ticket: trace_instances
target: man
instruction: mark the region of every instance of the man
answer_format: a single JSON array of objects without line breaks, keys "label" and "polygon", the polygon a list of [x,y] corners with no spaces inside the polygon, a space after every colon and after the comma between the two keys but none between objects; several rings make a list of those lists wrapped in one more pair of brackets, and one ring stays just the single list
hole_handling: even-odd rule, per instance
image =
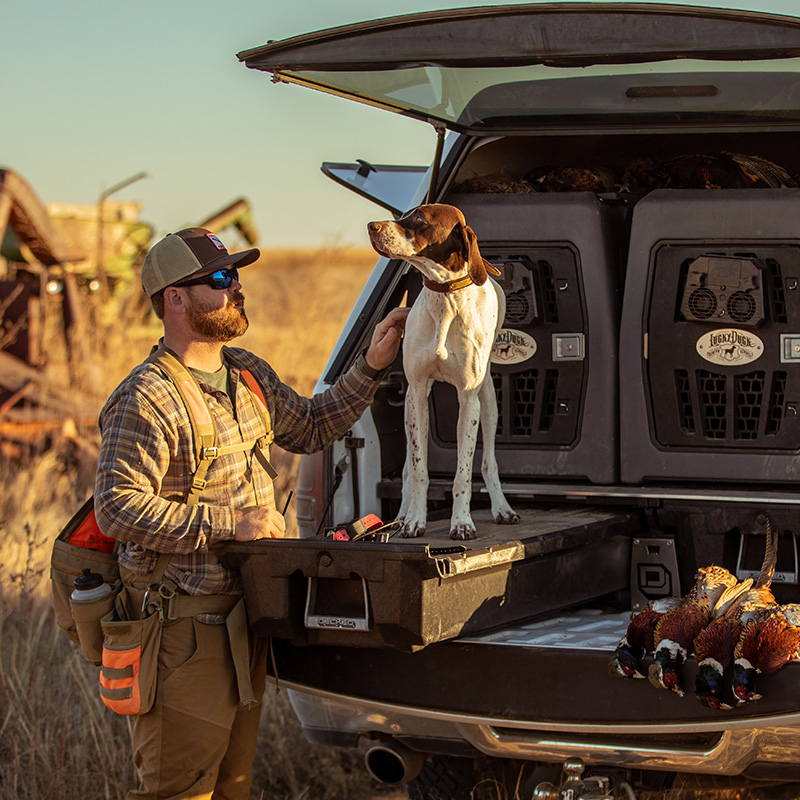
[{"label": "man", "polygon": [[270,438],[291,452],[315,452],[343,435],[371,403],[382,370],[392,363],[398,351],[408,309],[395,309],[376,327],[368,348],[332,388],[310,399],[297,396],[263,360],[244,350],[223,345],[244,333],[248,325],[238,271],[259,258],[256,248],[232,255],[212,232],[194,227],[167,236],[152,247],[141,269],[142,285],[165,329],[159,348],[176,357],[196,378],[216,425],[220,455],[210,463],[204,483],[196,479],[196,446],[186,400],[157,363],[146,362],[133,370],[110,397],[101,413],[102,440],[95,492],[95,510],[100,530],[121,542],[118,557],[123,585],[123,602],[133,616],[149,603],[147,590],[166,563],[161,586],[184,599],[203,598],[205,612],[166,620],[161,628],[155,705],[135,718],[132,749],[142,784],[128,798],[210,798],[231,800],[248,798],[266,671],[265,642],[244,633],[237,640],[226,612],[242,592],[240,576],[220,563],[218,545],[229,540],[245,541],[283,537],[286,523],[275,506],[266,445]]}]

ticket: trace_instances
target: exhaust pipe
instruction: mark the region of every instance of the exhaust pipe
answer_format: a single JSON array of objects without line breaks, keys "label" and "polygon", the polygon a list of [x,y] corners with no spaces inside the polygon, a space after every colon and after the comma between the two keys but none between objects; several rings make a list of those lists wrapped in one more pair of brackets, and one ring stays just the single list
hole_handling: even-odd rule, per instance
[{"label": "exhaust pipe", "polygon": [[420,772],[425,760],[425,754],[414,751],[394,740],[390,739],[370,746],[365,755],[365,765],[371,776],[382,783],[397,785],[406,783],[414,779]]}]

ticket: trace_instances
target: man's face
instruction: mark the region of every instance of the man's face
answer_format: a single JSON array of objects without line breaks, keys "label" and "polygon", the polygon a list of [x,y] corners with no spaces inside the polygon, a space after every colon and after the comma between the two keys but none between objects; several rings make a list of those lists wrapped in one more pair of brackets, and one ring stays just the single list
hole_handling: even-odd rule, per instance
[{"label": "man's face", "polygon": [[244,309],[244,297],[239,283],[235,280],[228,289],[215,289],[204,285],[185,287],[189,297],[188,312],[188,320],[194,332],[206,341],[227,342],[245,333],[249,324]]}]

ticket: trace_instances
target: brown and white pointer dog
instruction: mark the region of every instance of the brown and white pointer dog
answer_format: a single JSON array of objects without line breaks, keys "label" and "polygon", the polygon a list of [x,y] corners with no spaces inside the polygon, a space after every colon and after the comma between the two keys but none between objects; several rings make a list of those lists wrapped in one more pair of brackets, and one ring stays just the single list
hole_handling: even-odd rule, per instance
[{"label": "brown and white pointer dog", "polygon": [[446,204],[420,205],[396,221],[375,221],[367,224],[372,247],[383,256],[405,260],[422,272],[424,286],[406,321],[403,351],[404,369],[408,383],[405,407],[407,451],[403,475],[403,496],[399,517],[404,519],[403,536],[416,537],[426,533],[428,476],[427,463],[428,431],[428,397],[434,381],[445,381],[456,387],[460,404],[457,431],[457,466],[454,482],[450,537],[454,539],[475,539],[476,529],[470,514],[472,471],[479,421],[482,427],[483,443],[482,473],[490,496],[493,516],[497,523],[512,524],[520,520],[504,497],[499,480],[494,443],[498,415],[495,393],[489,367],[491,351],[505,314],[504,291],[487,275],[500,273],[481,257],[476,237],[459,209]]}]

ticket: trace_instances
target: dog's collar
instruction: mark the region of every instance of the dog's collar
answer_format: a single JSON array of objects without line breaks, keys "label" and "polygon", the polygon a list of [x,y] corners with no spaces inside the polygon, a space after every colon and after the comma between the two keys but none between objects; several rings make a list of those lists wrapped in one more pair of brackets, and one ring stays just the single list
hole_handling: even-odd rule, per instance
[{"label": "dog's collar", "polygon": [[443,283],[434,282],[423,276],[423,285],[430,290],[440,293],[451,293],[467,287],[473,283],[472,279],[468,275],[461,278]]}]

